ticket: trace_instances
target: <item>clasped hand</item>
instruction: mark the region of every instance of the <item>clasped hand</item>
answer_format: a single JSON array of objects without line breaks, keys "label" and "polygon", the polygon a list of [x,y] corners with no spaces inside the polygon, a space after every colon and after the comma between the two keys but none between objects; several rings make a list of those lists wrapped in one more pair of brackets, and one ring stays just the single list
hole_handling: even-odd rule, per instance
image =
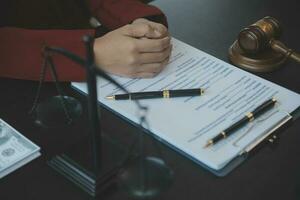
[{"label": "clasped hand", "polygon": [[97,65],[107,72],[121,76],[136,78],[148,78],[153,77],[163,70],[163,69],[168,63],[172,47],[169,34],[167,29],[164,25],[150,21],[146,19],[141,18],[136,20],[131,24],[122,27],[110,32],[103,36],[96,39],[94,45],[95,61]]}]

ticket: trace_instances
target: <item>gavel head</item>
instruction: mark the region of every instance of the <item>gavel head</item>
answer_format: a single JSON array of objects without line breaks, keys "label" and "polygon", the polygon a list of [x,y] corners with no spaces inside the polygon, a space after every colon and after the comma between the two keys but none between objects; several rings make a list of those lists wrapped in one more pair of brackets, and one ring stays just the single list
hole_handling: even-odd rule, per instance
[{"label": "gavel head", "polygon": [[267,48],[269,43],[272,39],[276,39],[280,36],[281,32],[281,28],[279,22],[275,19],[271,17],[264,17],[264,18],[244,29],[239,33],[238,39],[238,43],[240,47],[244,52],[254,54],[262,51],[266,48]]}]

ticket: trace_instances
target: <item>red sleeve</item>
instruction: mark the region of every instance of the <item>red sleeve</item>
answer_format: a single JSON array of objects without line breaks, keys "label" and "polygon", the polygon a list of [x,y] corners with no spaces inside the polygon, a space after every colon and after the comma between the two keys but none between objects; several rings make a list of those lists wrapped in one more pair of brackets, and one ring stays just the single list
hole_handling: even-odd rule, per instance
[{"label": "red sleeve", "polygon": [[[82,40],[82,36],[86,34],[94,35],[94,30],[89,29],[83,30],[37,30],[6,27],[0,28],[0,29],[0,76],[11,78],[33,80],[38,80],[40,74],[42,62],[42,49],[45,44],[64,48],[82,57],[85,57],[85,49]],[[110,29],[114,29],[130,22],[137,18],[143,17],[158,16],[162,16],[162,21],[166,24],[165,18],[159,9],[152,6],[145,5],[137,0],[91,0],[90,8],[94,16],[98,18],[101,22],[104,25]],[[56,54],[53,58],[58,71],[59,80],[64,81],[85,81],[85,71],[81,67],[64,57]],[[48,71],[46,76],[46,80],[51,82],[52,78]]]},{"label": "red sleeve", "polygon": [[[94,34],[94,30],[35,30],[15,28],[7,28],[0,28],[0,76],[11,78],[33,80],[39,80],[39,77],[43,60],[42,51],[45,44],[64,48],[73,52],[78,55],[84,57],[85,51],[82,40],[82,36],[86,34]],[[75,63],[64,57],[56,54],[53,58],[57,71],[59,80],[64,81],[81,81],[85,80],[85,70]],[[49,69],[46,78],[47,82],[52,80]]]}]

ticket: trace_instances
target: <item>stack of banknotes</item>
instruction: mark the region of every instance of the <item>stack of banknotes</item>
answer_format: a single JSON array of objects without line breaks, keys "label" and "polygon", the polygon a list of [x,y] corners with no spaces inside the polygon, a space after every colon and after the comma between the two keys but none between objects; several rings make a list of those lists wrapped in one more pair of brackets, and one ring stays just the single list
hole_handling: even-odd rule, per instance
[{"label": "stack of banknotes", "polygon": [[21,134],[7,123],[0,118],[0,179],[19,168],[27,163],[40,156],[40,148]]}]

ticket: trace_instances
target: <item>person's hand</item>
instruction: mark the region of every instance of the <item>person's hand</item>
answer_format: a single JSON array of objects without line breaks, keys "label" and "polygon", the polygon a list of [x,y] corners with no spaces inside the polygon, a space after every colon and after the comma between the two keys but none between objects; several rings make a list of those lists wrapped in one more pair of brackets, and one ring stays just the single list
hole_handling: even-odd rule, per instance
[{"label": "person's hand", "polygon": [[[135,20],[131,23],[134,24],[144,24],[149,25],[149,26],[160,34],[160,38],[166,37],[170,35],[169,34],[167,27],[162,24],[150,21],[144,18],[139,18]],[[158,38],[157,36],[156,39]]]},{"label": "person's hand", "polygon": [[148,78],[156,75],[165,67],[169,60],[171,49],[170,37],[166,33],[160,26],[159,30],[152,25],[139,21],[129,25],[127,25],[108,33],[102,37],[96,39],[94,43],[95,62],[100,67],[107,72],[118,75],[134,78]]}]

